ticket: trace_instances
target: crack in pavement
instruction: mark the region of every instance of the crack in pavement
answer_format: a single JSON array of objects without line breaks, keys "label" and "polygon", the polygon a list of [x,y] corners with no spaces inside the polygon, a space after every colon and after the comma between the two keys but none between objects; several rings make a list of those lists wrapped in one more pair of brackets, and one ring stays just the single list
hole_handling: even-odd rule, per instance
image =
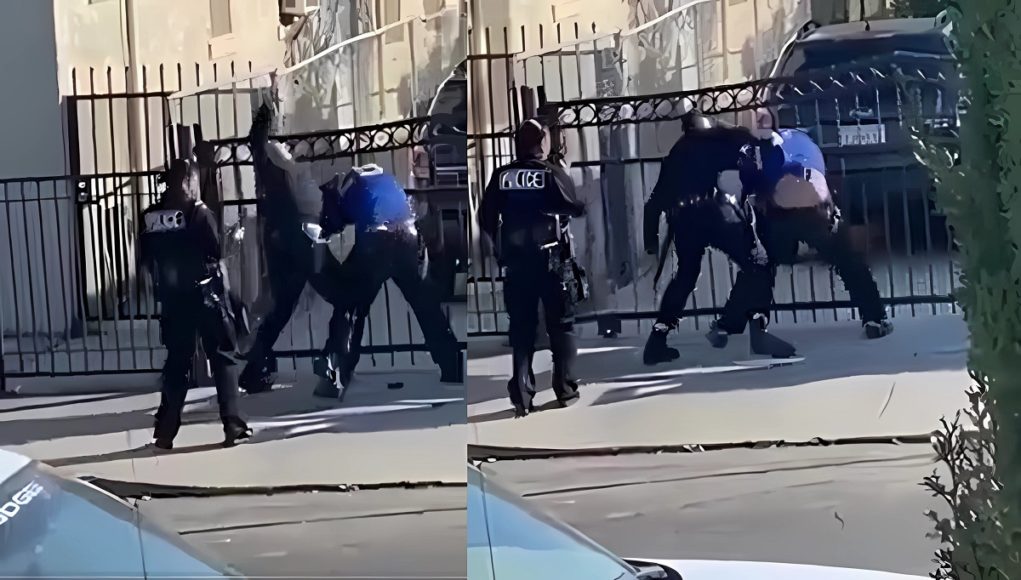
[{"label": "crack in pavement", "polygon": [[509,461],[574,457],[588,457],[674,453],[700,453],[714,451],[736,449],[757,449],[819,447],[846,445],[884,445],[922,444],[931,445],[932,432],[923,434],[878,436],[828,439],[817,437],[804,441],[768,440],[710,444],[679,444],[669,445],[615,446],[574,449],[523,448],[477,444],[467,444],[467,460],[479,463],[501,461]]},{"label": "crack in pavement", "polygon": [[184,486],[155,484],[108,479],[91,476],[83,476],[78,478],[122,498],[133,499],[155,498],[160,499],[185,498],[204,498],[234,496],[268,496],[286,494],[323,492],[338,493],[395,489],[464,488],[467,482],[436,481],[413,481],[355,484],[346,483],[330,484],[310,484],[263,486]]},{"label": "crack in pavement", "polygon": [[524,493],[522,497],[539,497],[578,492],[593,491],[666,483],[674,483],[714,479],[724,477],[752,475],[763,475],[772,473],[793,472],[832,467],[891,463],[922,459],[936,460],[935,454],[915,454],[906,456],[893,458],[851,460],[840,462],[821,463],[806,465],[711,473],[693,476],[670,478],[580,486]]},{"label": "crack in pavement", "polygon": [[437,508],[399,511],[351,516],[336,516],[295,520],[272,521],[255,524],[241,524],[179,531],[180,535],[189,535],[268,528],[289,525],[299,525],[313,523],[333,522],[351,520],[369,519],[413,515],[423,515],[431,513],[441,513],[466,511],[467,507],[457,507],[453,508]]}]

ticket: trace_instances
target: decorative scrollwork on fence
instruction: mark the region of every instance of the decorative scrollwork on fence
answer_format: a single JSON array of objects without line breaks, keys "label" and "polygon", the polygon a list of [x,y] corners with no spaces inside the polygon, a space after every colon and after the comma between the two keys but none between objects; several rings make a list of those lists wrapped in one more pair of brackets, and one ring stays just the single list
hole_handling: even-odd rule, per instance
[{"label": "decorative scrollwork on fence", "polygon": [[785,78],[760,79],[742,83],[689,91],[640,96],[613,97],[563,102],[554,102],[544,105],[544,111],[562,128],[575,128],[678,120],[692,109],[711,116],[726,113],[734,113],[764,107],[791,105],[887,84],[896,84],[902,77],[926,83],[936,83],[948,80],[942,77],[934,77],[922,70],[875,66],[859,67]]},{"label": "decorative scrollwork on fence", "polygon": [[[377,153],[409,148],[423,143],[427,137],[426,132],[430,125],[430,117],[420,117],[376,125],[321,132],[275,136],[270,139],[286,144],[294,157],[300,161],[317,161],[348,157],[360,154]],[[252,156],[249,144],[246,138],[213,141],[218,166],[252,165]]]}]

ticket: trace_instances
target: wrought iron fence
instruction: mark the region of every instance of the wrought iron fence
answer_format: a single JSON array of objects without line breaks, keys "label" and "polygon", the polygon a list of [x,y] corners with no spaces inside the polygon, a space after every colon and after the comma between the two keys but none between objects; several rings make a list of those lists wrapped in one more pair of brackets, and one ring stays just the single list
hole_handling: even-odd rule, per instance
[{"label": "wrought iron fence", "polygon": [[[632,320],[632,329],[642,333],[650,326],[663,286],[653,287],[649,265],[640,248],[641,207],[657,179],[661,161],[682,132],[680,116],[695,108],[720,123],[747,125],[750,111],[764,106],[773,110],[781,126],[805,130],[821,146],[827,158],[830,184],[852,227],[852,236],[869,260],[885,300],[895,316],[956,312],[952,294],[959,278],[953,260],[953,239],[945,220],[933,203],[931,173],[915,160],[908,133],[922,129],[926,138],[953,141],[961,105],[956,78],[919,70],[860,64],[797,78],[765,79],[708,89],[650,95],[571,100],[547,103],[543,110],[553,120],[581,197],[588,202],[588,215],[573,225],[580,256],[595,284],[583,320]],[[855,315],[841,281],[829,267],[811,261],[780,269],[775,290],[775,318],[791,322],[853,319]],[[482,241],[478,240],[479,264],[474,267],[468,335],[502,334],[507,330],[500,279]],[[687,304],[687,323],[697,328],[706,322],[700,318],[718,314],[734,281],[735,267],[715,251],[708,253],[703,264],[703,282]],[[483,184],[492,172],[491,165],[477,178]]]},{"label": "wrought iron fence", "polygon": [[[0,280],[0,325],[4,333],[0,353],[0,388],[8,377],[47,376],[149,372],[159,370],[165,355],[159,338],[159,311],[147,283],[135,268],[135,240],[141,211],[156,200],[159,169],[174,153],[175,140],[163,129],[159,146],[145,149],[153,169],[0,181],[0,221],[7,236],[0,245],[0,263],[10,275]],[[203,194],[220,216],[224,232],[241,221],[248,232],[239,252],[228,260],[231,283],[258,312],[267,302],[254,174],[243,139],[215,139],[218,167],[203,174]],[[291,148],[298,159],[312,163],[314,176],[323,181],[355,164],[376,163],[400,176],[409,175],[412,154],[422,141],[429,118],[419,118],[368,127],[277,137]],[[407,190],[419,206],[421,231],[432,256],[431,274],[439,271],[444,278],[434,281],[456,287],[458,275],[463,283],[468,246],[464,235],[467,213],[467,187],[422,187]],[[370,311],[365,348],[373,366],[431,365],[421,332],[408,306],[387,284]],[[275,347],[283,371],[317,352],[326,336],[324,302],[312,296],[293,318]],[[136,95],[107,95],[107,99],[80,98],[74,106],[116,111],[115,99],[160,100],[164,93]],[[464,337],[464,306],[455,288],[448,288],[447,313],[457,335]],[[341,258],[350,249],[351,239],[340,239],[331,250]],[[95,141],[100,133],[94,129],[73,139],[75,143]],[[118,150],[117,138],[128,134],[111,127],[110,150]]]}]

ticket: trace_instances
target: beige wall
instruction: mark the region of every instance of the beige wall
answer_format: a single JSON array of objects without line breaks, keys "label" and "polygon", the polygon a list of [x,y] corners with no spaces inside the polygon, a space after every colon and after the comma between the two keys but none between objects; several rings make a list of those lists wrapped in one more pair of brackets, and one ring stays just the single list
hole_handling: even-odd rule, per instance
[{"label": "beige wall", "polygon": [[[462,30],[465,21],[459,16],[459,0],[394,0],[379,2],[383,12],[377,16],[376,22],[380,26],[410,17],[427,17],[426,21],[416,20],[364,43],[359,49],[363,54],[378,55],[379,69],[376,79],[367,79],[371,87],[363,111],[358,114],[358,125],[424,114],[425,110],[439,85],[465,56],[466,33]],[[399,7],[398,14],[388,14],[384,11],[388,8]],[[379,86],[385,95],[380,99]]]},{"label": "beige wall", "polygon": [[[211,39],[210,0],[52,0],[55,5],[55,27],[58,46],[58,59],[62,91],[69,94],[72,69],[121,67],[129,66],[127,7],[133,6],[135,65],[155,68],[162,64],[173,67],[182,62],[190,73],[184,76],[184,89],[195,86],[194,63],[203,65],[203,81],[211,80],[211,63],[227,64],[231,61],[271,65],[282,64],[284,45],[278,35],[279,17],[277,0],[231,0],[231,14],[232,33],[228,38]],[[113,83],[113,90],[124,90],[123,72]]]}]

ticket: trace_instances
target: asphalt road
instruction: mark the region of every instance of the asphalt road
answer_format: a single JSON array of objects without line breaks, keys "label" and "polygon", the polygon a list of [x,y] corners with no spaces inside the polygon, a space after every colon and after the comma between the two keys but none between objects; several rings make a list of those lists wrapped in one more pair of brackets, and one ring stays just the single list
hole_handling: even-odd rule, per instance
[{"label": "asphalt road", "polygon": [[466,524],[464,487],[422,489],[368,491],[203,498],[152,499],[138,503],[142,511],[182,534],[190,543],[226,561],[247,575],[312,578],[441,580],[466,578]]},{"label": "asphalt road", "polygon": [[928,576],[936,543],[925,536],[933,528],[923,514],[928,508],[944,514],[948,509],[917,484],[935,468],[928,445],[903,445],[721,451],[686,455],[672,454],[495,462],[483,465],[483,471],[623,557],[637,558],[769,561],[857,568]]}]

